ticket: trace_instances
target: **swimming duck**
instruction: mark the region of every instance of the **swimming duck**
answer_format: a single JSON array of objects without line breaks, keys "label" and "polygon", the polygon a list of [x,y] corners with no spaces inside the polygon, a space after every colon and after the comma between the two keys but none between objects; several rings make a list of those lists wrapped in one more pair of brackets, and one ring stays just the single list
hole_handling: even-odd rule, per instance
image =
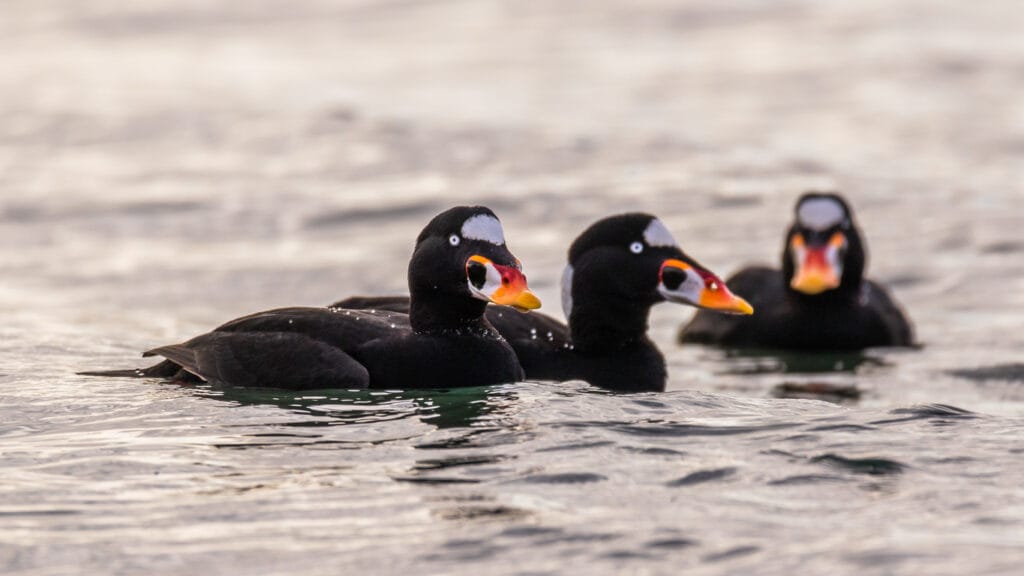
[{"label": "swimming duck", "polygon": [[162,356],[167,360],[145,369],[87,373],[108,376],[155,376],[213,381],[228,385],[281,388],[297,390],[335,388],[444,388],[487,385],[522,380],[524,375],[513,350],[483,315],[488,302],[529,310],[539,308],[540,302],[529,290],[518,260],[508,250],[501,224],[492,211],[484,207],[456,207],[436,216],[420,233],[407,271],[411,297],[407,313],[336,308],[288,308],[266,311],[239,318],[185,342],[152,349],[143,356]]},{"label": "swimming duck", "polygon": [[[629,213],[603,219],[590,226],[572,244],[562,282],[562,303],[568,324],[539,313],[524,314],[507,308],[489,307],[485,315],[514,348],[529,380],[583,380],[603,388],[625,391],[659,391],[664,389],[667,376],[664,358],[647,334],[649,311],[654,304],[666,301],[739,314],[749,314],[753,311],[747,302],[733,294],[719,278],[684,253],[662,221],[649,214]],[[403,310],[409,300],[402,297],[357,298],[342,301],[337,304],[346,307]]]},{"label": "swimming duck", "polygon": [[913,344],[913,332],[910,322],[884,286],[865,278],[866,249],[849,205],[839,194],[811,192],[799,197],[795,207],[794,220],[786,236],[781,270],[758,266],[742,269],[727,281],[731,287],[748,297],[759,313],[751,318],[728,317],[699,312],[680,332],[679,341],[728,346],[804,350],[854,350],[882,346],[909,346]]}]

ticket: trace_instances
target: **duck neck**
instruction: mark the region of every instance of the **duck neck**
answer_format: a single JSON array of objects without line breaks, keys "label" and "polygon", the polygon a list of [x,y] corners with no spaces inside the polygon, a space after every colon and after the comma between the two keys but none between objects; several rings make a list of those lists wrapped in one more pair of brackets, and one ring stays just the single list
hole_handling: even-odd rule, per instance
[{"label": "duck neck", "polygon": [[646,336],[650,304],[620,299],[599,302],[586,300],[574,302],[569,318],[569,325],[575,351],[588,354],[597,353],[604,354],[623,351],[639,346],[649,345]]},{"label": "duck neck", "polygon": [[450,296],[433,292],[413,294],[410,299],[410,313],[409,318],[412,329],[418,333],[431,333],[452,332],[475,329],[492,329],[483,316],[487,303],[481,300],[473,299],[462,296]]}]

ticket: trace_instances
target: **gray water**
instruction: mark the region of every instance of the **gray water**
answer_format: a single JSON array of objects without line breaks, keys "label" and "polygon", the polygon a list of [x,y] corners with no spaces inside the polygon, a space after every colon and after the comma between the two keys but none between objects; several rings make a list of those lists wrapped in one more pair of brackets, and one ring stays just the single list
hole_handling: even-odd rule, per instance
[{"label": "gray water", "polygon": [[[707,574],[1016,574],[1024,560],[1024,188],[1024,16],[1018,2],[822,1],[354,2],[71,2],[4,2],[0,31],[0,568],[4,574],[156,573]],[[289,393],[74,376],[76,370],[140,365],[139,351],[192,336],[240,314],[286,305],[321,305],[347,295],[403,293],[411,242],[431,215],[456,203],[483,203],[495,209],[547,312],[558,316],[558,282],[569,242],[591,221],[614,212],[645,209],[663,218],[689,253],[723,275],[748,262],[775,262],[795,195],[809,187],[842,189],[854,205],[871,249],[870,275],[890,284],[915,321],[922,349],[825,358],[733,353],[674,345],[674,333],[693,311],[665,304],[654,309],[651,332],[671,365],[668,392],[617,396],[579,383],[529,383],[450,391]]]}]

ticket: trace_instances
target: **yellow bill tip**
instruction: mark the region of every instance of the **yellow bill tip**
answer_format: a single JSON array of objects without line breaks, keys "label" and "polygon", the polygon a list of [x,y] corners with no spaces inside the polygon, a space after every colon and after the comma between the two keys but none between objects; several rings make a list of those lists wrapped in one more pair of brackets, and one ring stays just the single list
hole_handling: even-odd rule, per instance
[{"label": "yellow bill tip", "polygon": [[541,308],[542,303],[539,298],[531,292],[526,290],[519,295],[511,305],[513,308],[524,312]]},{"label": "yellow bill tip", "polygon": [[832,274],[802,273],[794,277],[790,284],[793,289],[808,295],[816,295],[826,291],[834,289],[838,287],[840,283]]},{"label": "yellow bill tip", "polygon": [[739,297],[736,297],[735,311],[740,314],[745,315],[754,315],[754,309],[751,304],[744,299]]}]

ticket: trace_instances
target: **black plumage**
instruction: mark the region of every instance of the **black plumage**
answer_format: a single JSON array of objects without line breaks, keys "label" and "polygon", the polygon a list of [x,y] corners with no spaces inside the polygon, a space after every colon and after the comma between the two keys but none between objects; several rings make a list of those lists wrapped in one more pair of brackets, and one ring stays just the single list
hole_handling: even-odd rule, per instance
[{"label": "black plumage", "polygon": [[[568,317],[568,325],[543,314],[533,313],[526,314],[502,307],[488,307],[486,317],[514,348],[528,378],[536,380],[562,380],[579,379],[604,388],[627,391],[659,391],[664,389],[667,376],[664,358],[647,334],[649,312],[653,305],[666,300],[739,312],[746,311],[746,303],[732,295],[720,280],[681,251],[659,220],[648,214],[631,213],[606,218],[592,225],[575,240],[569,251],[569,266],[563,280],[563,308]],[[335,304],[343,307],[403,311],[409,301],[402,297],[351,298]]]},{"label": "black plumage", "polygon": [[517,260],[508,250],[496,218],[488,208],[459,206],[435,217],[419,235],[408,269],[411,305],[406,313],[334,308],[287,308],[262,312],[234,320],[186,342],[152,349],[143,356],[163,356],[166,360],[147,369],[97,372],[93,375],[197,378],[230,385],[298,389],[348,388],[438,388],[477,386],[521,380],[524,374],[511,347],[483,316],[488,299],[525,307],[539,307],[539,301],[528,291]]},{"label": "black plumage", "polygon": [[[758,266],[746,267],[727,280],[730,287],[746,296],[758,312],[752,317],[728,317],[700,312],[680,331],[679,342],[728,346],[823,351],[842,351],[884,346],[910,346],[914,344],[913,328],[901,308],[882,285],[865,278],[867,256],[865,245],[848,203],[838,194],[812,192],[802,196],[796,204],[794,221],[788,230],[782,255],[782,270]],[[823,273],[809,274],[803,268],[819,268]]]}]

